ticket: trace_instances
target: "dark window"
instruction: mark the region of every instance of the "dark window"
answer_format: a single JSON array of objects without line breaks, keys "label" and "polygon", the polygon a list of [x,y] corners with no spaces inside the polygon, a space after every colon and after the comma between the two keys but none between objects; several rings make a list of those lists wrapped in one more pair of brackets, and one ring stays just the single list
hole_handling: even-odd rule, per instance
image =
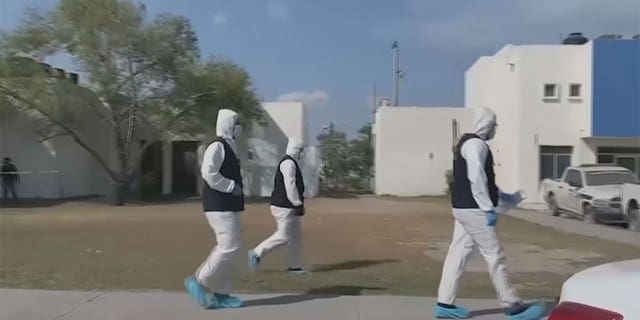
[{"label": "dark window", "polygon": [[566,177],[565,178],[565,182],[571,186],[576,187],[582,187],[582,178],[579,171],[575,170],[569,170]]},{"label": "dark window", "polygon": [[565,169],[571,165],[571,156],[573,148],[569,146],[540,146],[540,179],[560,179]]},{"label": "dark window", "polygon": [[614,162],[614,156],[612,155],[603,154],[599,154],[597,158],[597,163],[600,164],[613,164]]},{"label": "dark window", "polygon": [[544,87],[544,97],[547,98],[556,98],[557,96],[557,85],[555,84],[545,84]]},{"label": "dark window", "polygon": [[613,154],[636,154],[640,153],[640,147],[599,147],[598,149],[598,153]]},{"label": "dark window", "polygon": [[569,96],[573,98],[580,97],[581,95],[581,84],[571,84],[570,87],[570,92]]}]

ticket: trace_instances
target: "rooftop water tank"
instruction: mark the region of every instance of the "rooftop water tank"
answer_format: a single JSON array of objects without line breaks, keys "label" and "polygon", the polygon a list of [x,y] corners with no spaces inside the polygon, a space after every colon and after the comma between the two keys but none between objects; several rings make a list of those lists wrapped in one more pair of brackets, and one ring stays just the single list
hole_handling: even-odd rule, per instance
[{"label": "rooftop water tank", "polygon": [[568,45],[581,45],[586,43],[590,40],[581,33],[579,32],[573,32],[575,33],[571,33],[563,40],[563,44]]}]

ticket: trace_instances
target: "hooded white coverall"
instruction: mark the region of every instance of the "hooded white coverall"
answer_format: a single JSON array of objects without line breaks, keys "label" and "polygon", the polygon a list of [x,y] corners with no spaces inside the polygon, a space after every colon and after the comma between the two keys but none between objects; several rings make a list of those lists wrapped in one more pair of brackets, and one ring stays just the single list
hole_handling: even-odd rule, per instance
[{"label": "hooded white coverall", "polygon": [[[198,269],[195,276],[199,283],[214,293],[223,294],[229,294],[233,288],[231,280],[234,261],[237,257],[240,249],[240,212],[222,212],[214,211],[205,213],[206,217],[215,234],[217,245]],[[225,158],[225,152],[222,142],[213,142],[205,151],[201,168],[201,175],[205,183],[215,190],[226,193],[232,193],[235,187],[235,182],[223,176],[219,171]],[[216,129],[217,135],[225,140],[237,155],[237,149],[235,141],[239,134],[236,124],[239,116],[236,112],[226,109],[221,109],[218,114]]]},{"label": "hooded white coverall", "polygon": [[476,117],[475,126],[475,133],[480,139],[474,138],[467,141],[463,144],[460,154],[465,159],[467,166],[467,175],[470,182],[473,197],[480,209],[453,209],[455,223],[452,241],[444,263],[442,275],[438,293],[438,303],[454,305],[460,278],[465,268],[466,260],[475,245],[488,265],[489,273],[501,305],[507,307],[522,301],[511,284],[506,271],[505,258],[494,227],[488,225],[487,212],[495,210],[489,194],[486,174],[484,168],[489,149],[486,142],[494,137],[496,128],[496,116],[494,112],[488,109],[481,109]]},{"label": "hooded white coverall", "polygon": [[[300,268],[301,264],[302,240],[301,217],[294,214],[295,209],[278,207],[271,205],[271,212],[275,219],[277,224],[277,229],[274,234],[257,246],[254,251],[260,258],[264,257],[268,252],[282,245],[288,244],[288,260],[289,268]],[[285,160],[280,165],[278,169],[283,175],[286,193],[288,200],[295,206],[299,206],[303,204],[296,187],[296,166],[294,162],[290,160]],[[294,159],[298,159],[303,147],[302,141],[295,139],[290,139],[285,153]]]}]

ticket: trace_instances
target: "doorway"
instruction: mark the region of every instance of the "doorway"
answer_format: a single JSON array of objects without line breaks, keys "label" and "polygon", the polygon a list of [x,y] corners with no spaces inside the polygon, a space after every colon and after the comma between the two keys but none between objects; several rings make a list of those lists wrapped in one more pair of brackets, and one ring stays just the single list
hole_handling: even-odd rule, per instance
[{"label": "doorway", "polygon": [[172,144],[172,155],[173,161],[172,176],[173,178],[172,193],[176,195],[185,196],[195,196],[197,193],[197,173],[198,169],[197,154],[197,149],[199,145],[199,141],[174,141]]}]

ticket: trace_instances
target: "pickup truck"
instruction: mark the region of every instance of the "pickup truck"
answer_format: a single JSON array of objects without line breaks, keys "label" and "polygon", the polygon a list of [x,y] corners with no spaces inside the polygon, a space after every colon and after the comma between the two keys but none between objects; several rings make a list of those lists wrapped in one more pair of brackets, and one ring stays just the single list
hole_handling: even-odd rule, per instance
[{"label": "pickup truck", "polygon": [[613,165],[580,165],[566,168],[560,180],[545,179],[542,184],[542,194],[550,210],[555,217],[565,213],[580,218],[589,223],[614,223],[627,222],[627,215],[623,214],[621,194],[622,185],[626,183],[637,184],[639,180],[631,171],[625,168]]},{"label": "pickup truck", "polygon": [[637,232],[640,232],[640,184],[627,183],[622,186],[621,190],[622,212],[626,219],[629,230]]}]

